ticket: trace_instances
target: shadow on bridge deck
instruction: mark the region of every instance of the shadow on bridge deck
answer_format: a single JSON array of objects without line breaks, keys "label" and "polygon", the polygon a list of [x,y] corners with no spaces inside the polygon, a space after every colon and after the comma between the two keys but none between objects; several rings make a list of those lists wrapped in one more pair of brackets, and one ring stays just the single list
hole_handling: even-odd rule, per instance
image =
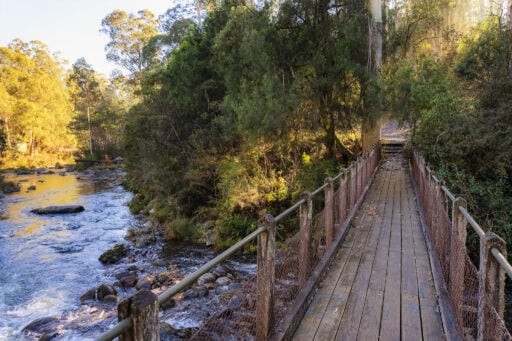
[{"label": "shadow on bridge deck", "polygon": [[384,160],[348,234],[340,248],[293,338],[295,340],[334,340],[440,340],[444,339],[442,321],[433,280],[426,242],[421,227],[420,218],[408,169],[405,160],[399,155]]}]

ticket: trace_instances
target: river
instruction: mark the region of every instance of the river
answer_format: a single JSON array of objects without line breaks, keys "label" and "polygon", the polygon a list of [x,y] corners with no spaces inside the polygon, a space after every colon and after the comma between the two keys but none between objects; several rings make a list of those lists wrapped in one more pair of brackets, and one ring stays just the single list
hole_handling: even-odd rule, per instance
[{"label": "river", "polygon": [[[33,320],[43,317],[59,315],[76,310],[80,304],[79,298],[87,289],[107,280],[108,275],[104,266],[97,260],[100,254],[117,243],[123,242],[128,228],[140,223],[130,212],[126,204],[133,195],[121,187],[107,182],[77,179],[76,175],[69,174],[62,176],[54,174],[21,176],[6,179],[21,183],[21,192],[10,194],[1,199],[2,219],[0,223],[0,340],[16,340],[20,338],[20,330]],[[34,208],[63,204],[79,204],[85,206],[85,212],[74,214],[47,216],[39,216],[29,212]],[[37,186],[35,191],[26,191],[30,185]],[[70,340],[78,335],[70,333]]]},{"label": "river", "polygon": [[[57,174],[45,175],[12,176],[5,179],[20,184],[22,191],[7,195],[0,200],[0,340],[38,340],[38,336],[29,336],[21,331],[34,320],[51,317],[51,340],[92,340],[117,323],[116,303],[94,302],[80,305],[80,297],[90,289],[102,283],[112,284],[115,280],[114,275],[136,265],[139,275],[156,274],[174,269],[172,281],[176,282],[214,257],[217,253],[203,244],[168,242],[163,242],[135,248],[132,242],[125,240],[128,230],[147,230],[147,224],[130,213],[127,205],[133,194],[113,182],[66,173],[65,177]],[[194,309],[178,306],[162,314],[160,319],[176,329],[197,328],[213,310],[212,297],[200,299],[192,305]],[[120,242],[134,250],[131,261],[107,266],[98,262],[99,255]],[[37,215],[30,212],[34,208],[66,204],[78,204],[86,207],[84,212],[61,215]],[[225,263],[243,277],[254,273],[256,269],[254,255],[239,255]],[[121,300],[136,293],[134,288],[117,288]],[[28,186],[36,186],[36,190],[29,191]]]}]

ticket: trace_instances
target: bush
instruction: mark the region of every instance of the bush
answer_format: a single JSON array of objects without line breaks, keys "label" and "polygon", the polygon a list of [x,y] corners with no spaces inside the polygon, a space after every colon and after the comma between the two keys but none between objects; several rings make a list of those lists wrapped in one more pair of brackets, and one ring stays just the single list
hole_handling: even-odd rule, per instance
[{"label": "bush", "polygon": [[257,226],[257,222],[246,215],[239,214],[235,214],[230,218],[222,220],[219,223],[216,232],[216,249],[225,249],[235,244],[239,240],[243,238],[255,230]]},{"label": "bush", "polygon": [[165,238],[172,240],[186,240],[195,239],[199,238],[199,231],[198,226],[194,224],[192,220],[187,218],[177,218],[168,225],[165,231]]}]

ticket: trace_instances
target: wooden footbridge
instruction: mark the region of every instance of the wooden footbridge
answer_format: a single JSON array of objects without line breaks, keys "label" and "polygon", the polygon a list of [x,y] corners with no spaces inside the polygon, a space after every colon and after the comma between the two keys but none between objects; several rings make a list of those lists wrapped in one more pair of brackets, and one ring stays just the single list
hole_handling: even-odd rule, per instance
[{"label": "wooden footbridge", "polygon": [[[455,197],[425,164],[420,154],[414,151],[409,158],[404,156],[402,140],[389,143],[384,140],[335,177],[327,179],[316,191],[303,193],[298,203],[276,216],[268,215],[262,218],[257,229],[241,241],[168,290],[159,295],[143,290],[118,305],[119,324],[101,336],[97,340],[110,340],[118,336],[122,340],[159,340],[159,305],[195,283],[197,278],[253,240],[258,239],[258,269],[256,275],[232,295],[231,301],[210,317],[191,338],[205,340],[335,340],[512,340],[503,320],[505,273],[512,279],[512,269],[506,260],[505,242],[493,233],[485,233],[467,211],[464,199]],[[467,254],[465,245],[467,233],[471,228],[480,238],[480,258],[476,267]],[[295,221],[298,226],[295,236],[276,246],[276,230]]]}]

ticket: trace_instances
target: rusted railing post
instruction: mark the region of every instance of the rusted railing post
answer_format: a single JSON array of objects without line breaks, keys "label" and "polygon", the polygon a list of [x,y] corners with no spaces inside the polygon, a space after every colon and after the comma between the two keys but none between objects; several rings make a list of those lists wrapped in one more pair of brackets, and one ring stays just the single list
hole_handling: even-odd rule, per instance
[{"label": "rusted railing post", "polygon": [[478,335],[477,340],[494,339],[494,335],[498,332],[488,325],[485,312],[485,294],[489,299],[491,304],[495,309],[500,318],[503,319],[505,307],[504,293],[505,285],[505,272],[490,251],[494,248],[498,249],[503,255],[506,255],[506,242],[493,232],[487,232],[480,240],[480,270],[479,289],[478,312]]},{"label": "rusted railing post", "polygon": [[357,169],[356,164],[355,162],[351,162],[350,169],[350,193],[349,191],[350,198],[349,211],[352,209],[356,201],[355,199],[357,194],[356,193],[356,189]]},{"label": "rusted railing post", "polygon": [[441,226],[441,212],[440,205],[442,205],[443,199],[441,187],[441,183],[438,179],[434,179],[435,183],[434,182],[435,194],[435,209],[434,214],[435,228],[435,232],[432,236],[434,244],[439,251],[439,242],[441,235],[442,230],[440,224]]},{"label": "rusted railing post", "polygon": [[312,196],[310,192],[303,192],[300,197],[306,201],[300,206],[300,235],[299,258],[299,288],[302,288],[304,284],[308,279],[309,277],[311,257],[311,231],[313,211],[313,207]]},{"label": "rusted railing post", "polygon": [[118,306],[118,322],[130,317],[132,321],[132,328],[130,328],[124,333],[119,336],[120,341],[160,341],[159,328],[159,307],[157,295],[148,290],[140,290],[134,295],[120,302]]},{"label": "rusted railing post", "polygon": [[268,340],[270,335],[273,316],[274,287],[275,279],[275,220],[272,215],[268,214],[261,219],[260,223],[264,225],[267,229],[258,236],[257,265],[257,289],[256,312],[257,319],[256,324],[256,340],[261,341]]},{"label": "rusted railing post", "polygon": [[327,249],[332,243],[334,236],[334,191],[333,178],[329,177],[325,179],[325,184],[327,185],[324,190],[325,202],[324,214],[325,224],[326,245]]},{"label": "rusted railing post", "polygon": [[340,216],[340,225],[341,227],[344,223],[347,216],[348,193],[347,178],[346,169],[345,171],[345,169],[341,171],[340,181],[339,194],[339,202],[340,208],[339,206]]},{"label": "rusted railing post", "polygon": [[464,297],[463,293],[464,289],[465,259],[466,252],[465,247],[467,233],[466,229],[467,225],[467,220],[459,209],[459,207],[467,208],[466,200],[458,196],[453,202],[452,207],[452,223],[451,236],[450,259],[450,275],[449,282],[450,294],[454,307],[457,320],[459,326],[463,326],[462,316],[463,314],[462,309]]}]

